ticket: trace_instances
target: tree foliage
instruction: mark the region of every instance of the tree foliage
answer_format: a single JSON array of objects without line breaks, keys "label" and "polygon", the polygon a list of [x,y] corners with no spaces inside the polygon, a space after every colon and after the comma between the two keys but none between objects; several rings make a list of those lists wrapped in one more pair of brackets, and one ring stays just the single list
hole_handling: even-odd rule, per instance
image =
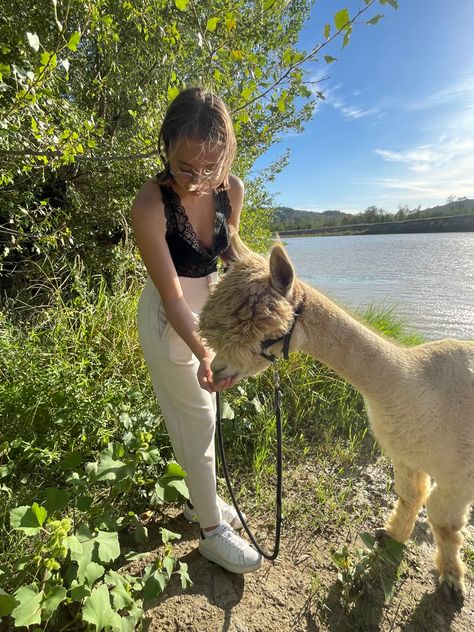
[{"label": "tree foliage", "polygon": [[[4,3],[0,39],[1,184],[0,237],[1,293],[13,297],[35,284],[59,286],[71,263],[79,257],[91,274],[103,274],[109,281],[136,264],[131,250],[122,249],[129,240],[129,210],[132,197],[143,180],[161,168],[156,134],[168,103],[185,86],[202,84],[218,92],[231,108],[239,143],[236,172],[244,178],[257,158],[286,131],[301,131],[321,93],[307,84],[303,64],[319,58],[327,45],[341,36],[346,46],[355,20],[367,12],[376,0],[368,0],[351,16],[348,9],[338,11],[308,52],[297,47],[298,36],[311,7],[311,0],[262,0],[255,2],[219,0],[54,0],[26,4],[20,0]],[[269,199],[260,186],[249,187],[247,206],[255,214]],[[258,231],[249,213],[249,229],[244,215],[244,235],[257,246],[265,239],[262,221]]]},{"label": "tree foliage", "polygon": [[410,219],[421,219],[474,214],[474,200],[461,197],[450,196],[445,204],[421,210],[420,206],[410,209],[407,205],[401,206],[394,214],[374,205],[369,206],[362,212],[354,214],[336,210],[330,210],[322,212],[316,212],[292,209],[288,207],[277,207],[270,226],[276,231],[317,229],[325,227],[348,226],[363,224],[373,224],[385,222],[395,222]]}]

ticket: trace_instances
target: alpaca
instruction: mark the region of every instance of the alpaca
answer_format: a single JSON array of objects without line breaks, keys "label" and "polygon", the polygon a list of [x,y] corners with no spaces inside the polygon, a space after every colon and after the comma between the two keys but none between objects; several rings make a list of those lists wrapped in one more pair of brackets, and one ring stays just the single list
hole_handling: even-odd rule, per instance
[{"label": "alpaca", "polygon": [[[289,351],[301,350],[330,367],[360,391],[364,398],[373,433],[394,465],[397,502],[385,526],[385,532],[399,542],[405,542],[411,535],[419,510],[425,502],[437,549],[436,560],[442,590],[450,598],[462,600],[465,590],[464,567],[459,554],[464,540],[460,530],[467,524],[470,503],[474,500],[474,342],[443,340],[406,348],[389,340],[360,323],[318,291],[298,279],[282,245],[273,246],[269,261],[249,250],[237,236],[232,235],[233,262],[213,289],[201,313],[199,327],[202,336],[216,353],[212,366],[215,381],[232,375],[238,379],[259,373],[269,367],[273,358],[282,352],[284,334],[292,329]],[[436,482],[430,490],[430,476]],[[302,313],[295,318],[298,305]]]}]

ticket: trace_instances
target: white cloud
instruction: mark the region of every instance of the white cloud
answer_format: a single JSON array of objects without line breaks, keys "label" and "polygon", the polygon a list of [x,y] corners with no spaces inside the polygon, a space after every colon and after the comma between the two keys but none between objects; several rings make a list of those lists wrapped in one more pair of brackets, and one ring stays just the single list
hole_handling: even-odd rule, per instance
[{"label": "white cloud", "polygon": [[426,120],[424,135],[429,137],[429,143],[399,148],[375,148],[375,153],[386,162],[392,164],[395,177],[372,180],[372,184],[378,184],[382,192],[396,191],[407,203],[414,200],[426,205],[435,200],[437,204],[451,195],[474,197],[474,79],[469,76],[455,82],[451,86],[423,99],[423,107],[429,107],[442,103],[446,104],[446,108],[435,110]]},{"label": "white cloud", "polygon": [[472,73],[460,77],[450,85],[420,99],[405,103],[406,109],[414,111],[417,110],[422,110],[444,106],[454,105],[459,108],[474,108],[474,77]]},{"label": "white cloud", "polygon": [[384,149],[374,150],[383,160],[393,163],[399,163],[400,177],[372,179],[372,184],[377,185],[382,191],[397,190],[400,197],[407,201],[411,200],[436,201],[442,200],[451,195],[474,197],[474,134],[467,136],[447,136],[443,134],[438,141],[430,145],[410,148],[402,151],[396,151]]},{"label": "white cloud", "polygon": [[380,115],[380,110],[376,107],[370,107],[370,108],[354,105],[349,105],[340,99],[332,99],[328,101],[334,108],[342,112],[345,118],[353,119],[357,119],[369,116],[375,116]]},{"label": "white cloud", "polygon": [[[342,97],[337,94],[339,90],[344,86],[341,82],[330,88],[318,87],[320,89],[324,92],[325,98],[324,103],[331,106],[342,113],[345,118],[352,119],[358,119],[371,116],[381,117],[381,109],[377,106],[369,107],[362,105],[348,103],[345,97]],[[315,75],[313,80],[322,81],[322,75],[319,76]],[[351,94],[356,97],[362,93],[359,91],[355,91]],[[316,95],[316,90],[313,91]]]}]

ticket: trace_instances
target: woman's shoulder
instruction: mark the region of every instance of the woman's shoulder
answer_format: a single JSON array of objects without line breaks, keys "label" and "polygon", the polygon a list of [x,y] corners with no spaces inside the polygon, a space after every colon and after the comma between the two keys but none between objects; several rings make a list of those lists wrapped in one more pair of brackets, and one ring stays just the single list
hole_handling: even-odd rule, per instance
[{"label": "woman's shoulder", "polygon": [[136,196],[133,203],[132,209],[139,209],[143,212],[159,208],[163,208],[163,199],[162,190],[155,178],[150,178],[143,183]]},{"label": "woman's shoulder", "polygon": [[243,194],[244,190],[244,185],[241,179],[237,176],[233,174],[229,174],[229,187],[228,192],[237,192],[241,194]]},{"label": "woman's shoulder", "polygon": [[229,187],[226,191],[231,207],[234,212],[239,212],[242,206],[244,194],[244,185],[241,179],[233,174],[229,174]]}]

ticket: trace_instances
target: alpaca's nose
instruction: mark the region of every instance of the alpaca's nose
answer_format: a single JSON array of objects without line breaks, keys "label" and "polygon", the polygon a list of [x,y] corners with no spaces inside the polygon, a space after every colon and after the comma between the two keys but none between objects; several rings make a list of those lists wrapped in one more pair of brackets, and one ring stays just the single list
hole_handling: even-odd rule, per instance
[{"label": "alpaca's nose", "polygon": [[211,368],[213,375],[213,382],[217,382],[222,379],[224,379],[231,376],[231,372],[226,371],[228,368],[226,363],[215,358],[214,358],[211,364]]}]

